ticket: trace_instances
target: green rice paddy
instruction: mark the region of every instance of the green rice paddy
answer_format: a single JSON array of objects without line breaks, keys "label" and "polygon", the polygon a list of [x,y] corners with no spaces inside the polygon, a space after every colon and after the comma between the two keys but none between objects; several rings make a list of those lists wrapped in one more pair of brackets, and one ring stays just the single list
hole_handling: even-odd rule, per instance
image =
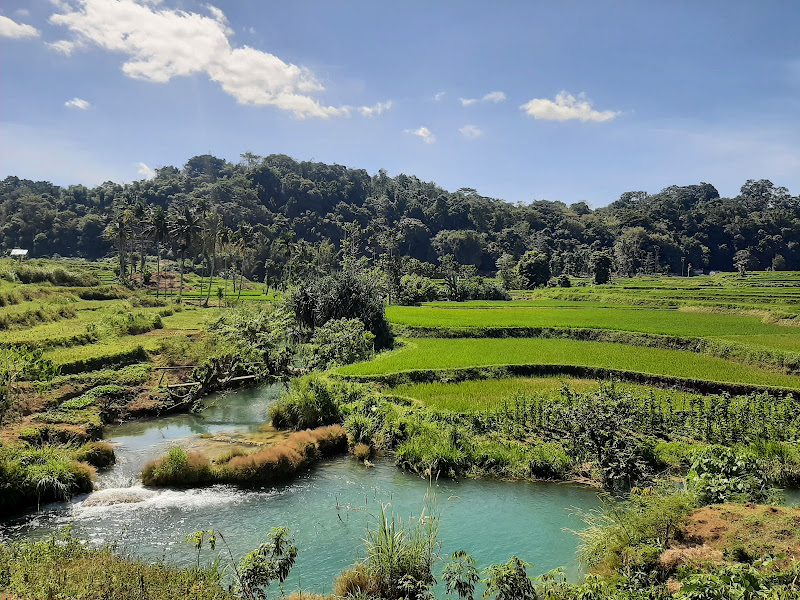
[{"label": "green rice paddy", "polygon": [[640,373],[724,383],[745,384],[800,389],[800,376],[787,375],[710,356],[683,351],[657,348],[637,347],[612,343],[579,341],[567,339],[514,338],[506,339],[443,339],[420,338],[406,341],[402,348],[380,355],[373,360],[340,368],[335,371],[342,376],[374,376],[406,371],[512,365],[545,365],[593,367]]},{"label": "green rice paddy", "polygon": [[[495,412],[512,400],[515,395],[551,394],[567,387],[571,392],[582,393],[598,390],[600,384],[597,380],[565,377],[553,377],[509,378],[465,381],[454,383],[437,382],[401,385],[392,389],[392,395],[414,399],[434,408],[462,413],[485,412]],[[657,397],[672,400],[689,398],[694,394],[673,390],[654,389],[648,386],[615,381],[615,387],[619,390],[646,394],[652,390]]]},{"label": "green rice paddy", "polygon": [[716,337],[736,335],[767,336],[773,335],[794,336],[800,341],[800,327],[789,327],[765,322],[761,317],[714,313],[690,312],[666,309],[586,308],[505,307],[501,301],[490,308],[466,307],[423,307],[393,306],[387,307],[387,316],[392,323],[400,325],[433,328],[485,327],[502,328],[582,328],[616,330],[686,337]]}]

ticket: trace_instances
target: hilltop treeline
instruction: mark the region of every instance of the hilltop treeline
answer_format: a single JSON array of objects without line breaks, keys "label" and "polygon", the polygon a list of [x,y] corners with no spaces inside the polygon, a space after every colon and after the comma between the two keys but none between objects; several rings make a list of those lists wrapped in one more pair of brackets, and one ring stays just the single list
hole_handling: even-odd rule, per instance
[{"label": "hilltop treeline", "polygon": [[[144,240],[156,225],[151,222],[161,206],[160,220],[191,211],[201,216],[212,212],[222,218],[221,226],[243,232],[248,259],[240,262],[247,275],[261,278],[272,270],[283,276],[293,263],[334,263],[343,252],[375,258],[383,255],[406,256],[432,263],[451,253],[460,264],[474,265],[482,272],[495,271],[498,259],[517,259],[530,249],[547,254],[553,275],[587,273],[593,253],[608,249],[616,271],[622,274],[681,272],[688,268],[708,270],[761,269],[800,269],[800,198],[769,181],[748,180],[735,198],[722,198],[711,184],[668,187],[655,195],[640,191],[627,192],[607,206],[593,211],[583,202],[568,205],[558,201],[536,200],[528,204],[514,204],[482,196],[468,187],[450,192],[410,175],[388,176],[385,170],[371,176],[365,170],[314,162],[298,162],[285,155],[258,156],[247,152],[237,164],[208,155],[192,157],[181,169],[171,166],[157,169],[155,178],[124,185],[108,182],[93,188],[77,186],[64,187],[7,176],[0,184],[0,248],[24,247],[34,256],[76,256],[94,259],[119,251],[120,241],[114,223],[131,228],[122,238]],[[162,235],[161,246],[166,255],[177,259],[185,250],[181,236]],[[133,241],[128,252],[156,252],[149,246]],[[202,260],[201,251],[187,253],[187,259]],[[125,211],[124,225],[118,217]]]}]

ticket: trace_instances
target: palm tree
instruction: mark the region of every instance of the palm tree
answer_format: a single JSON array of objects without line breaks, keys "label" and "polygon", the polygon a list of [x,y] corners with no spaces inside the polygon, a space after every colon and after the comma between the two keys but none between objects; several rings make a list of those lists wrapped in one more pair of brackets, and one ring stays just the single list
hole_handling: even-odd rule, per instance
[{"label": "palm tree", "polygon": [[228,227],[223,227],[220,232],[219,242],[225,257],[225,267],[224,271],[225,275],[225,283],[224,294],[227,295],[228,275],[228,263],[232,249],[232,243],[234,236],[233,231]]},{"label": "palm tree", "polygon": [[243,285],[245,265],[245,259],[248,248],[250,247],[255,238],[255,232],[252,226],[247,223],[241,223],[236,233],[238,243],[237,245],[241,259],[240,282],[237,299],[237,303],[239,302]]},{"label": "palm tree", "polygon": [[204,220],[204,243],[207,255],[209,248],[211,253],[210,262],[210,278],[204,306],[208,306],[211,293],[211,288],[213,284],[213,280],[217,248],[221,233],[224,228],[223,218],[217,212],[208,212]]},{"label": "palm tree", "polygon": [[130,219],[130,211],[123,205],[118,205],[111,222],[106,227],[103,233],[104,237],[116,245],[118,250],[119,264],[119,274],[120,282],[124,285],[127,281],[127,250],[128,242],[131,236]]},{"label": "palm tree", "polygon": [[171,236],[173,236],[181,254],[180,269],[180,278],[178,304],[182,302],[182,298],[184,275],[185,255],[187,250],[193,246],[198,240],[201,230],[199,217],[188,205],[184,205],[182,209],[179,209],[170,215],[170,221],[168,229]]},{"label": "palm tree", "polygon": [[169,235],[168,220],[167,214],[163,207],[156,206],[151,208],[148,212],[146,225],[144,231],[144,235],[155,243],[156,247],[157,267],[156,276],[157,274],[157,299],[159,295],[161,279],[160,257],[161,251],[161,244],[167,240]]}]

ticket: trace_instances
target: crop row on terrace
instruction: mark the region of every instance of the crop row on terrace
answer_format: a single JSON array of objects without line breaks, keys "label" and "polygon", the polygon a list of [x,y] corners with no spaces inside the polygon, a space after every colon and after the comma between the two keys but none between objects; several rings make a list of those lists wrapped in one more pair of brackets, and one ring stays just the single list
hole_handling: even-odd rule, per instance
[{"label": "crop row on terrace", "polygon": [[419,338],[406,341],[401,348],[378,356],[374,360],[339,368],[335,373],[346,377],[377,378],[400,373],[478,367],[523,366],[540,370],[549,367],[551,374],[561,371],[577,376],[593,376],[602,375],[601,371],[631,378],[650,375],[677,383],[700,385],[704,382],[756,388],[762,386],[795,390],[800,388],[800,377],[783,374],[710,356],[682,351],[658,348],[636,347],[613,343],[581,341],[566,339],[511,338],[505,339],[442,339]]},{"label": "crop row on terrace", "polygon": [[528,308],[520,307],[506,308],[499,302],[490,308],[471,308],[410,307],[392,306],[387,309],[387,317],[393,323],[406,326],[447,328],[458,327],[579,328],[620,330],[665,335],[692,337],[714,337],[736,335],[768,335],[796,336],[800,350],[800,328],[788,327],[765,322],[760,317],[713,313],[690,312],[662,309],[594,308]]}]

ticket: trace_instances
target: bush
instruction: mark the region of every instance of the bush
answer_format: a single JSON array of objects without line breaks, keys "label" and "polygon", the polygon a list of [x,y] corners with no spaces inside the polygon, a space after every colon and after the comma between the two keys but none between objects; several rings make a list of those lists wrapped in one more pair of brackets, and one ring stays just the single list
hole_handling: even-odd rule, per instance
[{"label": "bush", "polygon": [[374,271],[366,271],[350,265],[341,272],[307,281],[289,295],[287,305],[294,314],[298,324],[311,331],[334,319],[355,318],[361,319],[368,330],[374,334],[376,350],[392,347],[393,337],[391,327],[385,315],[384,302],[385,293],[381,273]]},{"label": "bush", "polygon": [[47,445],[40,447],[0,445],[0,514],[11,514],[32,505],[67,499],[77,493],[85,493],[92,490],[92,478],[95,471],[87,464],[76,460],[74,451]]},{"label": "bush", "polygon": [[114,449],[112,445],[104,442],[89,442],[78,449],[75,454],[76,460],[88,463],[98,469],[105,469],[116,463],[116,457]]},{"label": "bush", "polygon": [[89,273],[81,272],[67,271],[60,267],[49,269],[41,267],[27,266],[16,266],[13,271],[17,280],[24,284],[39,283],[44,283],[48,282],[58,286],[92,287],[100,285],[100,280],[95,276]]},{"label": "bush", "polygon": [[202,454],[198,452],[188,452],[177,446],[169,449],[167,456],[147,463],[142,472],[142,480],[145,485],[158,486],[167,486],[188,487],[210,483],[213,479],[210,461]]},{"label": "bush", "polygon": [[511,297],[507,290],[492,281],[491,281],[478,276],[460,280],[458,284],[458,301],[480,300],[509,301]]},{"label": "bush", "polygon": [[363,386],[347,382],[330,380],[318,375],[311,375],[292,381],[291,391],[277,400],[270,408],[270,415],[273,425],[277,428],[305,429],[338,423],[342,420],[339,404],[359,400],[363,394]]},{"label": "bush", "polygon": [[343,318],[329,321],[324,325],[315,330],[308,348],[308,367],[315,369],[327,369],[366,360],[371,356],[375,337],[371,332],[366,331],[363,323],[358,319],[347,319]]},{"label": "bush", "polygon": [[759,461],[752,454],[717,445],[713,445],[697,450],[687,477],[687,487],[696,493],[700,504],[718,504],[726,502],[766,502],[774,493],[768,484],[766,474]]},{"label": "bush", "polygon": [[425,302],[438,300],[440,296],[440,289],[438,284],[431,278],[416,274],[408,274],[400,277],[399,288],[397,294],[396,302],[401,305],[413,305]]}]

